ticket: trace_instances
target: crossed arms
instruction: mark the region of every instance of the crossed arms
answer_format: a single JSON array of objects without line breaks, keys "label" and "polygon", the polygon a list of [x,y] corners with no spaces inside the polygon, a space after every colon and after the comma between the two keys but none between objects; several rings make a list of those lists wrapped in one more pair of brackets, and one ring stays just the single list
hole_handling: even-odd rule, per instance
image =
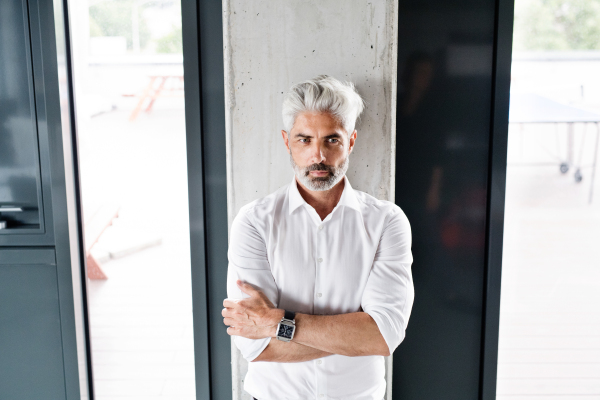
[{"label": "crossed arms", "polygon": [[225,300],[222,314],[226,325],[230,326],[227,330],[227,334],[239,336],[249,339],[259,339],[270,338],[268,345],[254,361],[296,362],[312,360],[334,354],[350,356],[382,355],[387,357],[390,353],[389,348],[376,323],[370,315],[364,312],[359,312],[335,315],[319,316],[296,313],[296,332],[292,342],[283,342],[275,339],[277,325],[284,315],[284,310],[275,308],[273,304],[262,291],[256,289],[250,285],[238,280],[236,283],[240,290],[251,297],[241,300]]},{"label": "crossed arms", "polygon": [[414,294],[411,270],[412,257],[410,253],[410,228],[403,212],[388,216],[389,220],[382,235],[374,262],[362,296],[361,311],[335,315],[322,315],[296,314],[296,332],[291,342],[282,342],[275,338],[277,326],[285,311],[276,307],[279,293],[268,262],[265,242],[249,212],[243,209],[232,224],[229,250],[228,297],[223,304],[224,324],[229,326],[227,333],[233,336],[236,345],[248,361],[294,362],[307,361],[335,354],[347,356],[390,355],[403,339],[413,302]]}]

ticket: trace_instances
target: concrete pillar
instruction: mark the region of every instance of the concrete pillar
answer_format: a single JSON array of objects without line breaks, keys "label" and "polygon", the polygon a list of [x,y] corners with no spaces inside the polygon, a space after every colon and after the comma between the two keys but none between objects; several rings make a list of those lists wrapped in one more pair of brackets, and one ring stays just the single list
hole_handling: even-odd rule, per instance
[{"label": "concrete pillar", "polygon": [[[230,223],[242,206],[257,198],[265,196],[291,181],[293,174],[280,134],[282,128],[281,105],[284,94],[293,84],[323,74],[329,74],[339,79],[353,81],[366,102],[366,109],[356,127],[358,134],[347,175],[353,187],[379,198],[393,201],[394,185],[397,36],[397,0],[223,0],[223,7],[227,132],[228,213]],[[233,391],[235,400],[250,398],[243,390],[243,380],[248,366],[232,342]],[[388,378],[388,399],[391,399],[391,382]],[[391,378],[391,357],[388,361],[388,374]]]}]

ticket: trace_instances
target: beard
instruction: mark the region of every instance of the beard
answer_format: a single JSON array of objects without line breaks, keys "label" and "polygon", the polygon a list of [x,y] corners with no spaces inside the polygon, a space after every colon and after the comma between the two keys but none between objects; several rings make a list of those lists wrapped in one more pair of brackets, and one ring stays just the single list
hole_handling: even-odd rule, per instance
[{"label": "beard", "polygon": [[[332,166],[321,163],[311,165],[307,167],[301,167],[296,164],[290,151],[290,162],[293,168],[296,177],[306,188],[312,191],[324,191],[329,190],[339,183],[344,176],[349,166],[349,155],[344,159],[339,166]],[[310,177],[310,171],[326,171],[330,174],[320,177]]]}]

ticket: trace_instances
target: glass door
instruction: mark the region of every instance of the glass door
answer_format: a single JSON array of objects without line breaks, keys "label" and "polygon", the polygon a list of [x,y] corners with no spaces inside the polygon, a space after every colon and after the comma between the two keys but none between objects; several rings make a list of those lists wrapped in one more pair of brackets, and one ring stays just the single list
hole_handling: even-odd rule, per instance
[{"label": "glass door", "polygon": [[194,356],[188,207],[181,13],[180,0],[93,0],[85,2],[70,1],[70,12],[74,85],[86,258],[92,368],[95,399],[195,399]]},{"label": "glass door", "polygon": [[497,389],[497,399],[594,399],[600,395],[600,253],[600,207],[598,161],[600,133],[600,80],[597,73],[600,69],[600,9],[596,1],[558,1],[516,0],[507,168],[505,221]]}]

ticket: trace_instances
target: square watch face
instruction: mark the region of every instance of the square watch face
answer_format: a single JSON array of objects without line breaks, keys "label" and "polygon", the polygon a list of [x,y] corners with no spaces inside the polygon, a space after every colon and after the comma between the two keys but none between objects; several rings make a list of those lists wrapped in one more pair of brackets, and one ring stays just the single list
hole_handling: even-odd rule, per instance
[{"label": "square watch face", "polygon": [[292,338],[293,330],[294,330],[292,326],[287,325],[283,324],[280,324],[279,329],[278,336],[290,339]]}]

